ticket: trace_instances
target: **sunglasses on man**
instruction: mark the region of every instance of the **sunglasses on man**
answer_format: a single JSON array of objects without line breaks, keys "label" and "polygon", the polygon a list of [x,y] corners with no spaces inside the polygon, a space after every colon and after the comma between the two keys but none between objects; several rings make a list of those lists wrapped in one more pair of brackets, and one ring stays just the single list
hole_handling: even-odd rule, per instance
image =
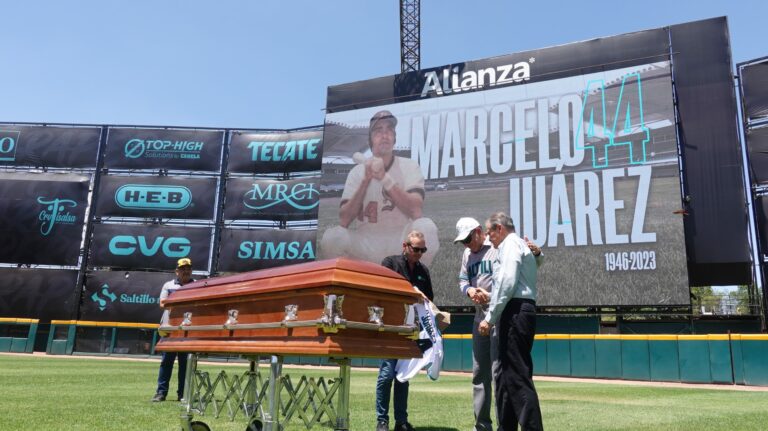
[{"label": "sunglasses on man", "polygon": [[413,252],[418,253],[426,253],[428,249],[426,248],[428,247],[414,247],[413,245],[409,244],[407,244],[408,246]]}]

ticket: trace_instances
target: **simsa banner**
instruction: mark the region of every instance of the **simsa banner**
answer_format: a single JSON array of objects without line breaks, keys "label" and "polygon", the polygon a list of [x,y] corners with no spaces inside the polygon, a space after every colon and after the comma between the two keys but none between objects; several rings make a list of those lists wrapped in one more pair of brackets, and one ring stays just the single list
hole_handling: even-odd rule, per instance
[{"label": "simsa banner", "polygon": [[169,270],[175,269],[177,260],[186,257],[192,260],[194,270],[207,271],[212,231],[207,227],[181,227],[162,225],[124,224],[96,224],[93,228],[89,265],[93,267],[106,267]]},{"label": "simsa banner", "polygon": [[121,128],[109,128],[104,164],[105,168],[116,169],[161,169],[183,171],[219,171],[221,162],[221,151],[223,143],[224,131],[184,130]]},{"label": "simsa banner", "polygon": [[0,124],[0,165],[43,167],[82,168],[92,168],[96,166],[100,134],[100,128],[92,127],[68,127],[15,125],[11,124]]},{"label": "simsa banner", "polygon": [[256,174],[310,171],[319,170],[323,146],[322,131],[313,131],[282,133],[254,133],[246,131],[232,131],[230,141],[228,171],[234,173],[252,173]]},{"label": "simsa banner", "polygon": [[163,284],[175,278],[175,273],[160,273],[129,271],[95,271],[87,274],[83,293],[83,297],[79,319],[90,321],[110,321],[146,323],[159,323],[163,311],[159,304],[159,297]]},{"label": "simsa banner", "polygon": [[[429,265],[439,305],[470,305],[457,286],[462,246],[453,244],[457,219],[471,216],[483,223],[493,212],[502,211],[513,217],[517,232],[541,246],[547,259],[539,271],[538,305],[689,304],[685,241],[681,209],[681,199],[670,63],[665,58],[622,67],[600,67],[598,71],[573,75],[585,69],[567,69],[564,49],[536,50],[536,55],[509,61],[510,56],[486,60],[482,69],[472,69],[467,65],[420,72],[420,83],[410,101],[353,109],[330,105],[326,118],[318,238],[320,259],[344,255],[379,263],[385,256],[401,253],[406,234],[413,229],[423,232],[428,250],[422,260]],[[329,89],[329,101],[343,101],[350,86],[365,93],[365,82]],[[569,71],[540,76],[536,66],[541,62]],[[371,81],[376,95],[384,88],[380,79]],[[574,44],[573,53],[589,51],[584,44]]]},{"label": "simsa banner", "polygon": [[53,319],[70,320],[75,319],[80,296],[77,287],[78,271],[70,270],[30,269],[0,268],[0,275],[3,281],[0,285],[0,316],[4,317],[25,318],[35,318],[47,322]]},{"label": "simsa banner", "polygon": [[316,230],[280,230],[268,229],[250,230],[225,228],[222,232],[220,246],[218,272],[242,272],[269,268],[312,261],[316,259],[315,244]]},{"label": "simsa banner", "polygon": [[90,179],[88,176],[68,174],[9,173],[0,175],[0,256],[0,262],[11,263],[60,265],[77,265],[82,241]]},{"label": "simsa banner", "polygon": [[224,211],[224,219],[230,220],[237,219],[276,220],[292,221],[299,220],[312,220],[317,218],[319,199],[319,177],[280,181],[245,178],[231,178],[227,181]]},{"label": "simsa banner", "polygon": [[217,180],[213,178],[138,176],[105,175],[101,177],[99,192],[96,204],[96,215],[102,217],[116,216],[121,217],[151,217],[213,220],[217,189]]}]

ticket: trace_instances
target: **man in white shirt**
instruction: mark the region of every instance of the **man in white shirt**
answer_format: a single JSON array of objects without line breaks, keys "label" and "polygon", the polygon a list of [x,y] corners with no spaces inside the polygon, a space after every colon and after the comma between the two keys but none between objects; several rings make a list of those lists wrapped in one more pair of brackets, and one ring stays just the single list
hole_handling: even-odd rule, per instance
[{"label": "man in white shirt", "polygon": [[[158,384],[156,392],[152,399],[152,402],[158,402],[165,401],[169,388],[169,384],[172,374],[174,361],[178,358],[179,365],[177,390],[178,400],[183,398],[187,360],[187,353],[175,352],[162,352],[162,357],[158,377]],[[163,301],[171,294],[187,283],[194,281],[192,278],[192,261],[188,258],[182,258],[177,261],[177,267],[175,271],[177,277],[173,280],[166,282],[162,287],[158,302],[162,306]],[[169,324],[169,310],[165,310],[161,320],[161,327]]]},{"label": "man in white shirt", "polygon": [[539,401],[533,382],[533,366],[531,352],[534,340],[536,323],[537,271],[543,258],[540,249],[517,235],[511,218],[500,212],[492,215],[486,223],[486,233],[493,246],[498,249],[498,256],[493,267],[493,286],[488,311],[478,327],[478,332],[483,335],[489,335],[492,326],[498,325],[500,372],[496,381],[496,400],[500,431],[515,431],[519,422],[522,430],[544,430]]}]

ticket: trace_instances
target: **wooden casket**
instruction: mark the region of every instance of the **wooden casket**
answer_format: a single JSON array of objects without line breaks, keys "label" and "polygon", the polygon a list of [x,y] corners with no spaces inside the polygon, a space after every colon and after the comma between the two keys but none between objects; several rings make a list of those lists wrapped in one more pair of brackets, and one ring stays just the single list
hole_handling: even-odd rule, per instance
[{"label": "wooden casket", "polygon": [[407,312],[411,305],[421,300],[420,296],[406,279],[395,272],[376,264],[343,258],[338,258],[202,280],[185,285],[167,298],[162,306],[170,310],[170,324],[158,329],[171,333],[157,344],[156,350],[165,351],[262,355],[304,355],[340,357],[407,358],[420,356],[421,352],[414,341],[418,332],[411,313]]}]

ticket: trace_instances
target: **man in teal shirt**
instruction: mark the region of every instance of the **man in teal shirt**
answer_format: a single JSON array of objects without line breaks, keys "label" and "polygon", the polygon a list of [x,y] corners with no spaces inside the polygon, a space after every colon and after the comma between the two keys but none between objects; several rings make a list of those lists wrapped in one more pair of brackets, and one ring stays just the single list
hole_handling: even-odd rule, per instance
[{"label": "man in teal shirt", "polygon": [[499,350],[500,372],[496,380],[496,402],[499,421],[499,431],[515,431],[519,422],[523,430],[543,430],[542,420],[538,397],[532,380],[533,368],[531,353],[535,334],[536,318],[535,300],[536,296],[537,271],[543,257],[539,248],[516,234],[512,219],[500,211],[492,215],[486,223],[486,233],[489,240],[499,252],[493,267],[493,286],[488,310],[477,331],[482,335],[488,335],[492,326],[497,325],[499,340]]}]

